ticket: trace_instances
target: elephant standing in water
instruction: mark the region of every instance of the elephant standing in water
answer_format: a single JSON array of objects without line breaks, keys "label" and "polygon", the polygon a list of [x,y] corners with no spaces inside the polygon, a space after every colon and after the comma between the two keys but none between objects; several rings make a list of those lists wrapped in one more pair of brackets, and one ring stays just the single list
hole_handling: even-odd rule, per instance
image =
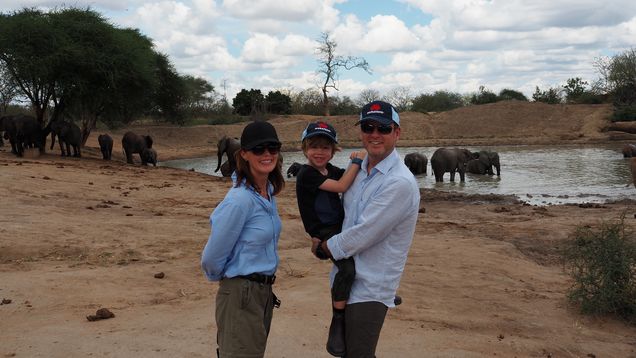
[{"label": "elephant standing in water", "polygon": [[473,153],[466,149],[454,148],[438,148],[431,157],[431,166],[437,182],[443,182],[443,176],[445,172],[450,172],[450,181],[454,181],[455,173],[457,170],[460,175],[460,181],[465,182],[465,172],[468,161],[478,158],[478,153]]},{"label": "elephant standing in water", "polygon": [[636,145],[630,144],[625,144],[622,149],[623,157],[626,158],[636,157]]},{"label": "elephant standing in water", "polygon": [[122,145],[126,158],[127,163],[134,164],[132,155],[138,152],[143,166],[150,163],[156,166],[157,160],[156,150],[152,149],[153,141],[150,136],[138,135],[132,132],[126,132],[122,139]]},{"label": "elephant standing in water", "polygon": [[286,173],[288,178],[295,177],[296,177],[299,171],[302,167],[302,164],[297,162],[293,162],[288,169]]},{"label": "elephant standing in water", "polygon": [[500,176],[500,162],[498,153],[493,151],[479,151],[478,154],[479,155],[478,159],[474,159],[470,160],[467,164],[467,170],[469,173],[485,175],[486,174],[490,175],[494,175],[492,167],[494,166],[496,170],[498,176]]},{"label": "elephant standing in water", "polygon": [[[218,163],[217,167],[214,172],[218,172],[222,165],[222,160],[223,154],[227,154],[229,166],[229,170],[223,171],[222,169],[222,175],[224,176],[229,176],[235,171],[236,167],[235,153],[241,148],[240,142],[237,138],[233,138],[224,136],[217,142],[217,151]],[[229,173],[228,175],[225,173]]]},{"label": "elephant standing in water", "polygon": [[107,134],[102,134],[98,136],[98,144],[99,142],[101,152],[104,160],[111,160],[112,156],[113,141],[112,137]]},{"label": "elephant standing in water", "polygon": [[420,153],[415,152],[413,153],[408,153],[404,158],[404,162],[411,172],[415,175],[426,173],[428,161],[428,159],[425,155]]}]

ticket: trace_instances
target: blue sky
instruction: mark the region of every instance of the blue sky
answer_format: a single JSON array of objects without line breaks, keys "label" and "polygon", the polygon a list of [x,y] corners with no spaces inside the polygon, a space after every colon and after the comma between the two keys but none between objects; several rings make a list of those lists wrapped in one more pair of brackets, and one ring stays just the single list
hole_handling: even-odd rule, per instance
[{"label": "blue sky", "polygon": [[[327,31],[338,44],[338,54],[365,57],[373,71],[372,76],[361,70],[341,71],[337,94],[355,99],[363,89],[375,89],[385,94],[404,89],[413,95],[447,89],[464,94],[474,92],[482,85],[495,92],[505,88],[516,89],[531,97],[536,85],[543,89],[564,85],[568,78],[581,77],[590,83],[599,78],[593,64],[600,56],[611,56],[631,48],[636,38],[636,1],[548,0],[400,0],[396,1],[340,0],[307,0],[277,1],[255,0],[173,0],[169,1],[75,0],[72,5],[80,7],[88,6],[101,13],[117,26],[138,28],[153,40],[157,50],[167,54],[179,72],[204,77],[222,94],[224,81],[229,99],[242,88],[257,88],[263,91],[282,90],[291,93],[319,87],[315,50],[321,33]],[[6,12],[28,7],[51,8],[65,3],[51,0],[4,0],[0,5],[0,11]]]}]

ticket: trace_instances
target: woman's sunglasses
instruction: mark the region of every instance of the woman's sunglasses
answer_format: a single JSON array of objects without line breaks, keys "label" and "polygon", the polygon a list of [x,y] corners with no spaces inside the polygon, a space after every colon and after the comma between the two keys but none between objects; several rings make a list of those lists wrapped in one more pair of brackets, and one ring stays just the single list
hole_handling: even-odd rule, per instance
[{"label": "woman's sunglasses", "polygon": [[281,145],[276,143],[265,143],[267,144],[258,145],[249,150],[257,156],[263,155],[266,149],[271,155],[275,155],[279,153],[281,148]]},{"label": "woman's sunglasses", "polygon": [[361,124],[361,128],[362,132],[368,134],[372,134],[374,131],[374,129],[377,129],[379,133],[384,135],[389,134],[393,131],[393,126],[389,124],[389,125],[380,124],[362,123]]}]

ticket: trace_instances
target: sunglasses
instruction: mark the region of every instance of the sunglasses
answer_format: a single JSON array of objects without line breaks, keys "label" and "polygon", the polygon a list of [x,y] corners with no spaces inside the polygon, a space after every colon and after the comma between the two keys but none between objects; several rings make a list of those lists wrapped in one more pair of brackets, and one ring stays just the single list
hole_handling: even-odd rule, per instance
[{"label": "sunglasses", "polygon": [[281,145],[276,143],[265,143],[267,144],[258,145],[249,150],[257,156],[263,155],[265,152],[266,149],[271,155],[275,155],[279,153],[281,148]]},{"label": "sunglasses", "polygon": [[372,134],[376,128],[379,133],[384,135],[389,134],[393,131],[393,126],[389,124],[387,125],[381,124],[361,123],[361,128],[362,132],[368,134]]}]

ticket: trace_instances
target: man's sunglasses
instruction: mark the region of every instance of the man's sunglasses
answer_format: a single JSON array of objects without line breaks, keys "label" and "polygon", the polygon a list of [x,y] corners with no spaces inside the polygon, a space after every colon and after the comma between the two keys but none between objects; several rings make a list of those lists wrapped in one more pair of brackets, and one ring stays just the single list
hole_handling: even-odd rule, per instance
[{"label": "man's sunglasses", "polygon": [[275,155],[279,153],[281,148],[281,145],[276,143],[265,143],[267,144],[258,145],[249,150],[257,156],[263,155],[266,149],[271,155]]},{"label": "man's sunglasses", "polygon": [[379,133],[384,135],[389,134],[393,131],[393,126],[389,124],[389,125],[380,124],[362,123],[361,124],[361,128],[362,132],[368,134],[372,134],[374,131],[374,129],[377,129]]}]

